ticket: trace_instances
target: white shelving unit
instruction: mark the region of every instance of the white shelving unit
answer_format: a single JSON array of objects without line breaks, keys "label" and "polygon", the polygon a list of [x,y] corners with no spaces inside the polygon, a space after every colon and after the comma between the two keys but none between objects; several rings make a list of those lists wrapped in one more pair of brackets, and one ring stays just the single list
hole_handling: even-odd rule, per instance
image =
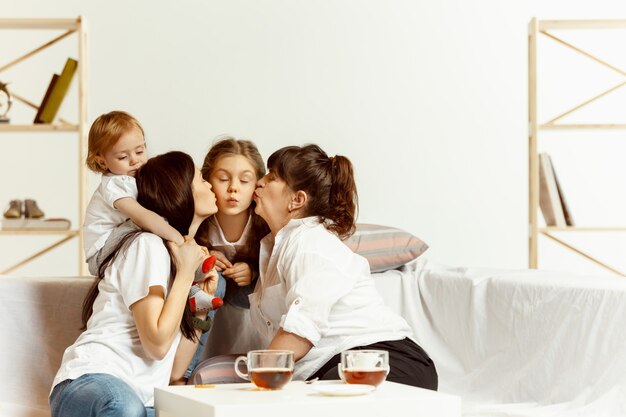
[{"label": "white shelving unit", "polygon": [[[13,133],[28,132],[39,134],[53,135],[59,132],[73,132],[78,150],[78,161],[67,161],[71,164],[76,163],[78,198],[77,216],[78,222],[69,230],[0,230],[0,236],[19,236],[31,235],[48,236],[52,235],[59,237],[54,242],[1,270],[0,274],[6,274],[15,270],[72,239],[78,239],[77,270],[82,276],[86,271],[83,250],[83,241],[82,228],[87,201],[87,175],[85,162],[87,143],[87,45],[86,39],[87,35],[84,18],[79,17],[70,19],[0,19],[0,30],[27,31],[59,31],[59,35],[32,50],[25,51],[23,55],[6,63],[0,61],[0,80],[3,72],[31,58],[42,51],[52,47],[60,41],[68,37],[74,37],[76,41],[76,54],[78,65],[76,77],[78,85],[77,109],[78,121],[72,122],[59,118],[50,124],[0,124],[0,148],[7,148],[7,142],[1,142]],[[23,97],[16,91],[12,91],[15,101],[14,105],[23,105],[34,109],[33,117],[39,105]],[[51,68],[50,74],[61,69]]]},{"label": "white shelving unit", "polygon": [[626,226],[603,227],[579,226],[556,227],[552,226],[542,227],[538,224],[540,187],[539,180],[539,159],[538,144],[543,132],[558,130],[626,130],[626,123],[566,123],[567,116],[600,100],[611,93],[626,86],[626,78],[609,88],[573,106],[560,114],[554,115],[544,122],[538,121],[538,63],[537,55],[538,43],[546,41],[555,42],[607,69],[611,72],[626,77],[626,71],[619,68],[590,53],[584,48],[576,46],[553,33],[557,31],[622,30],[626,30],[626,20],[540,20],[533,18],[529,25],[528,49],[529,57],[528,65],[529,87],[529,249],[529,268],[537,268],[539,263],[539,234],[546,237],[592,262],[618,275],[626,277],[625,273],[611,266],[588,253],[556,236],[555,233],[570,232],[582,233],[595,232],[626,232]]}]

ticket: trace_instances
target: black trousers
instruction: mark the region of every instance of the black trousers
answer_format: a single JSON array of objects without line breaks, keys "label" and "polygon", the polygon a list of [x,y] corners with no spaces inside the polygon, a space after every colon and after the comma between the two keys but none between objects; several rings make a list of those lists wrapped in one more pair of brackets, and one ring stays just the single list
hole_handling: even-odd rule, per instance
[{"label": "black trousers", "polygon": [[[378,342],[370,345],[351,348],[351,350],[366,349],[370,349],[385,350],[389,352],[389,359],[390,371],[387,377],[388,381],[434,390],[437,390],[438,384],[438,376],[434,363],[424,350],[411,339],[406,338],[402,340]],[[341,361],[341,354],[338,354],[333,357],[308,379],[318,378],[321,380],[333,380],[340,379],[337,366]]]}]

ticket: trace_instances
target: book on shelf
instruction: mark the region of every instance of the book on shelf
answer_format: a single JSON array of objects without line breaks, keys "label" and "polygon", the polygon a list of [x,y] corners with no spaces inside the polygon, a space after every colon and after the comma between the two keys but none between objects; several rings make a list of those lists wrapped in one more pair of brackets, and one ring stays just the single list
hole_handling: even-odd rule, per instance
[{"label": "book on shelf", "polygon": [[64,67],[60,75],[55,74],[52,79],[36,115],[34,123],[52,123],[54,120],[69,89],[72,80],[76,72],[78,66],[78,62],[72,58],[68,58]]},{"label": "book on shelf", "polygon": [[540,183],[539,204],[547,226],[554,226],[563,227],[567,226],[564,212],[558,185],[550,156],[546,153],[539,153],[539,181]]},{"label": "book on shelf", "polygon": [[70,220],[62,218],[35,219],[29,218],[2,218],[1,222],[2,230],[69,230],[71,226]]},{"label": "book on shelf", "polygon": [[550,159],[557,190],[558,190],[559,197],[565,220],[566,226],[574,226],[574,222],[571,213],[564,195],[563,190],[554,169],[554,164],[552,164]]},{"label": "book on shelf", "polygon": [[57,74],[53,74],[52,78],[49,84],[43,99],[37,111],[34,121],[34,123],[43,123],[41,120],[41,115],[43,110],[46,106],[50,97],[50,95],[59,77],[59,75]]}]

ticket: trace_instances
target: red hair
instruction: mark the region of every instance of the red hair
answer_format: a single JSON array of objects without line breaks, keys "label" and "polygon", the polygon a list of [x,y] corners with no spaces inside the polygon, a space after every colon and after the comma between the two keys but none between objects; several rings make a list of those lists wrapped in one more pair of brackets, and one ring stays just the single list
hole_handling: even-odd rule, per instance
[{"label": "red hair", "polygon": [[109,171],[98,162],[98,157],[102,157],[107,151],[113,147],[124,133],[134,129],[139,130],[144,137],[144,132],[138,120],[128,113],[121,111],[112,111],[98,117],[91,126],[88,138],[88,154],[86,160],[87,166],[93,171],[99,173],[106,173]]}]

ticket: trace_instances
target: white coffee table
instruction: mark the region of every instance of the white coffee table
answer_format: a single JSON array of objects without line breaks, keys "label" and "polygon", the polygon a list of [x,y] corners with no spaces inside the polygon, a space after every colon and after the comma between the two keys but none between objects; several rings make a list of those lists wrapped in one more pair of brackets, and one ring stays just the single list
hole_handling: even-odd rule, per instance
[{"label": "white coffee table", "polygon": [[[157,417],[187,417],[191,416],[206,417],[316,417],[349,416],[361,417],[378,416],[385,417],[418,416],[459,417],[461,413],[461,401],[460,397],[385,381],[377,390],[369,394],[354,396],[328,396],[317,393],[314,386],[300,381],[292,381],[283,390],[271,391],[256,390],[252,384],[224,384],[216,385],[212,388],[197,388],[193,386],[173,386],[155,389],[155,407]],[[336,384],[340,381],[319,381],[314,384]]]}]

